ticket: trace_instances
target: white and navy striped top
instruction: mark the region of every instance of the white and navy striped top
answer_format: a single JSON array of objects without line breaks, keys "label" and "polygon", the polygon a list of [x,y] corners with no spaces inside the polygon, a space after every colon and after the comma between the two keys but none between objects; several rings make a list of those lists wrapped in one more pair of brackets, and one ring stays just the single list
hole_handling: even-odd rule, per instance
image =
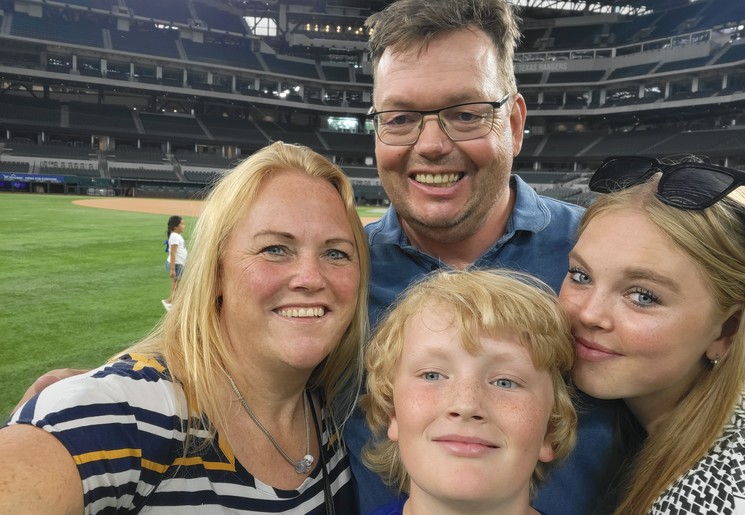
[{"label": "white and navy striped top", "polygon": [[[169,514],[277,513],[321,515],[325,513],[323,472],[319,459],[313,472],[297,490],[279,490],[257,480],[236,460],[228,444],[217,436],[214,443],[184,457],[183,446],[186,422],[181,415],[186,412],[185,396],[180,386],[172,381],[162,362],[139,355],[132,355],[84,374],[51,385],[16,412],[8,424],[32,424],[53,434],[69,451],[78,467],[82,482],[86,514],[145,513],[156,515]],[[354,513],[357,508],[346,450],[339,442],[336,434],[329,435],[326,411],[322,409],[322,442],[336,514]],[[199,423],[192,431],[194,446],[201,444],[208,434]]]}]

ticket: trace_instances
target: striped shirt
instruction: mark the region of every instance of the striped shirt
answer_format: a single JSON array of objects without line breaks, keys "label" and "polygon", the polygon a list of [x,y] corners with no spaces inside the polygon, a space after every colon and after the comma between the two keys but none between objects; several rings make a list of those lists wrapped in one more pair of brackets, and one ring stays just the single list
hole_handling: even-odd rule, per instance
[{"label": "striped shirt", "polygon": [[[263,483],[251,475],[236,459],[228,443],[218,435],[211,445],[199,446],[210,436],[200,421],[193,421],[189,446],[200,450],[184,455],[186,399],[182,388],[171,380],[168,370],[159,361],[140,355],[132,355],[89,372],[51,385],[16,412],[8,424],[32,424],[53,434],[69,451],[78,467],[83,487],[85,514],[144,513],[157,515],[168,514],[243,513],[324,514],[324,475],[319,460],[310,476],[295,490],[281,490]],[[356,506],[346,449],[340,444],[336,434],[329,434],[330,422],[322,409],[322,442],[336,514],[354,513]]]}]

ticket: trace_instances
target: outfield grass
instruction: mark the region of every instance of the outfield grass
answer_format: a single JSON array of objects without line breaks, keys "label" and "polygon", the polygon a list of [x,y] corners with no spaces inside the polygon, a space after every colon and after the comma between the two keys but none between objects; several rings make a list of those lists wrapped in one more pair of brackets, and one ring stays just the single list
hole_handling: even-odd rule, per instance
[{"label": "outfield grass", "polygon": [[[167,216],[98,209],[71,204],[77,197],[57,195],[0,194],[0,337],[0,415],[6,415],[34,379],[49,369],[64,367],[90,368],[144,336],[163,314],[161,299],[168,295],[170,280],[164,268]],[[184,234],[187,240],[194,221],[186,217],[187,228]]]},{"label": "outfield grass", "polygon": [[385,207],[370,207],[365,206],[357,208],[358,214],[363,218],[374,218],[376,219],[381,217],[384,213],[387,208]]},{"label": "outfield grass", "polygon": [[[98,209],[74,205],[72,201],[83,197],[60,195],[0,194],[0,389],[0,417],[4,418],[34,379],[52,368],[92,368],[145,335],[164,313],[160,300],[168,295],[170,280],[164,268],[165,257],[164,245],[167,216]],[[380,217],[383,208],[360,208],[360,216]],[[194,218],[184,217],[187,225],[184,235],[188,249]]]}]

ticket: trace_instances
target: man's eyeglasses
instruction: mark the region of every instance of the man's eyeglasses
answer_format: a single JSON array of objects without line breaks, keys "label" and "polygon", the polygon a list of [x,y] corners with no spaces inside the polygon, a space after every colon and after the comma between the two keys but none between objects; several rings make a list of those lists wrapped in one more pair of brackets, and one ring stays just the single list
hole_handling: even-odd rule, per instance
[{"label": "man's eyeglasses", "polygon": [[665,164],[654,158],[630,156],[606,158],[590,179],[589,188],[597,193],[608,193],[621,190],[644,182],[656,173],[662,172],[656,195],[664,203],[679,208],[693,210],[701,210],[713,205],[739,186],[745,185],[745,171],[703,163],[691,162],[683,162],[675,164]]},{"label": "man's eyeglasses", "polygon": [[372,118],[376,134],[382,143],[393,146],[406,146],[415,144],[420,136],[424,123],[424,117],[430,115],[436,115],[440,126],[447,136],[454,141],[462,141],[480,138],[488,134],[494,125],[495,110],[501,108],[512,95],[507,94],[501,100],[489,102],[468,102],[428,111],[402,110],[371,111],[368,116]]}]

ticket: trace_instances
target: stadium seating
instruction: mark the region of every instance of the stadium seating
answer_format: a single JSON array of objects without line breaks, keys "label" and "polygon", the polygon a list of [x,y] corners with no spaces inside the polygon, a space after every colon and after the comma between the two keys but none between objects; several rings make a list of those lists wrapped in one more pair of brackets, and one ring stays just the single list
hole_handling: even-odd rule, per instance
[{"label": "stadium seating", "polygon": [[[272,141],[280,140],[307,145],[339,162],[355,181],[359,201],[382,202],[374,166],[374,138],[364,116],[370,105],[373,78],[363,43],[367,35],[351,29],[362,25],[368,9],[345,8],[334,31],[335,6],[321,16],[327,23],[302,23],[316,16],[303,3],[283,2],[283,17],[277,2],[237,2],[221,0],[183,0],[185,9],[174,9],[168,3],[143,0],[5,1],[1,16],[0,74],[7,85],[0,93],[1,164],[20,173],[65,172],[84,161],[78,175],[114,179],[129,187],[143,182],[153,195],[190,195],[201,190],[236,162],[221,155],[245,156]],[[659,8],[643,15],[624,15],[617,10],[592,19],[593,14],[531,18],[527,8],[522,40],[515,59],[516,78],[529,110],[527,134],[515,164],[533,184],[552,184],[551,195],[586,203],[586,185],[571,182],[561,171],[590,168],[607,155],[701,153],[723,164],[745,168],[745,148],[742,144],[745,121],[745,32],[737,27],[745,21],[745,1],[701,0],[694,2],[650,2]],[[284,24],[276,37],[260,35],[240,17],[251,12]],[[330,123],[330,118],[345,119],[345,123]]]},{"label": "stadium seating", "polygon": [[12,35],[40,40],[53,41],[77,45],[96,47],[103,47],[102,29],[96,22],[85,19],[79,19],[75,21],[69,21],[62,17],[55,17],[45,18],[31,16],[25,13],[16,11],[13,15],[11,30]]},{"label": "stadium seating", "polygon": [[200,2],[193,2],[192,4],[199,20],[203,21],[210,28],[238,34],[245,34],[245,29],[238,16],[231,16],[225,11],[216,7]]},{"label": "stadium seating", "polygon": [[30,173],[30,167],[28,162],[15,162],[6,160],[4,156],[0,161],[0,172],[7,173]]},{"label": "stadium seating", "polygon": [[190,40],[182,40],[182,44],[187,58],[193,61],[218,64],[240,68],[263,71],[263,67],[253,51],[252,51],[250,42],[237,40],[232,38],[227,38],[221,42],[211,42],[197,43]]}]

